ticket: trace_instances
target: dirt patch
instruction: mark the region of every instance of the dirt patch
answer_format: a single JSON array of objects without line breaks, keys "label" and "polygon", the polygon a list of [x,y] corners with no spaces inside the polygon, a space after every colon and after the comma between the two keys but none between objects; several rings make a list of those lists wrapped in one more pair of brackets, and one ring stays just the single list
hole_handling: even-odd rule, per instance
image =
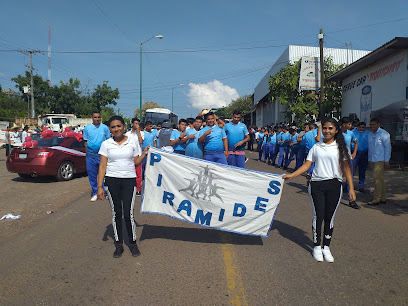
[{"label": "dirt patch", "polygon": [[0,207],[0,218],[4,215],[10,213],[14,215],[21,215],[21,219],[17,220],[7,219],[0,221],[0,243],[6,241],[19,233],[28,229],[40,220],[47,217],[47,211],[52,211],[57,212],[86,193],[91,191],[87,176],[77,176],[72,181],[60,182],[52,177],[39,177],[26,180],[21,178],[15,173],[9,173],[6,168],[5,150],[0,148],[0,184],[1,188]]}]

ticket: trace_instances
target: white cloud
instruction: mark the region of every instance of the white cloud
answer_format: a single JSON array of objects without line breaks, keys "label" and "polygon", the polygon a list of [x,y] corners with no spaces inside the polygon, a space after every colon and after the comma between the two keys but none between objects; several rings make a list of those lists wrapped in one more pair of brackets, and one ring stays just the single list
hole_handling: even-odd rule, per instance
[{"label": "white cloud", "polygon": [[189,91],[187,95],[189,97],[190,107],[200,110],[204,109],[222,107],[226,106],[239,97],[237,90],[226,85],[217,80],[214,80],[205,84],[199,84],[189,83]]}]

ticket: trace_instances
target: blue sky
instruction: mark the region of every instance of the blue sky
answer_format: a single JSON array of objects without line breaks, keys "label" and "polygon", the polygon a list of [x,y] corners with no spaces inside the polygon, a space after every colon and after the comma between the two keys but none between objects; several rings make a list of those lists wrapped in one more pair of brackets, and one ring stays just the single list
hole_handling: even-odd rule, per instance
[{"label": "blue sky", "polygon": [[[152,39],[144,45],[143,64],[143,101],[154,101],[167,108],[171,108],[172,87],[174,89],[174,111],[181,117],[195,116],[199,108],[214,105],[225,105],[238,96],[253,93],[254,88],[288,44],[318,46],[317,32],[322,27],[325,33],[325,47],[345,48],[345,42],[351,42],[354,49],[372,50],[397,36],[408,36],[408,0],[376,1],[270,1],[258,0],[252,1],[234,0],[185,1],[75,0],[68,1],[56,0],[22,1],[2,1],[0,5],[0,50],[21,49],[37,49],[46,51],[48,47],[48,25],[52,27],[52,51],[139,51],[140,43],[156,35],[164,35],[163,39]],[[119,88],[121,97],[117,106],[123,114],[130,117],[139,104],[139,54],[112,54],[52,53],[52,84],[75,77],[81,80],[83,88],[92,88],[106,80],[114,88]],[[28,57],[18,52],[0,52],[0,83],[3,88],[15,88],[11,78],[24,72],[29,61]],[[48,72],[47,52],[33,56],[33,61],[38,73],[46,79]]]}]

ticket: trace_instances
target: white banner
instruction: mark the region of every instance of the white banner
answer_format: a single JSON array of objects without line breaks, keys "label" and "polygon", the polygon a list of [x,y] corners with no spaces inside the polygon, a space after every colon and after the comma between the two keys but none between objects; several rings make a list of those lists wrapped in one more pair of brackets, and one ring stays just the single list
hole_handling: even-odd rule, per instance
[{"label": "white banner", "polygon": [[280,200],[283,186],[283,179],[278,175],[238,168],[166,152],[156,148],[151,148],[148,153],[145,176],[144,194],[141,205],[141,212],[166,215],[184,221],[207,227],[248,235],[267,237]]},{"label": "white banner", "polygon": [[299,83],[299,91],[304,90],[320,90],[320,61],[319,57],[301,57],[301,63]]}]

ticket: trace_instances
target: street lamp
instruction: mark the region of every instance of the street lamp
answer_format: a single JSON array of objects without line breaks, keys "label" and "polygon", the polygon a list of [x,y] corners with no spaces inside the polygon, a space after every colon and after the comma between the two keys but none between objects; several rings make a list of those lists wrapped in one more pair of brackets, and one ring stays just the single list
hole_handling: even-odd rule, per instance
[{"label": "street lamp", "polygon": [[149,41],[154,38],[162,39],[164,37],[161,35],[157,35],[155,36],[154,36],[145,41],[140,44],[140,104],[139,108],[140,112],[140,118],[139,118],[142,122],[142,55],[143,45]]},{"label": "street lamp", "polygon": [[[172,99],[171,108],[171,112],[173,112],[173,108],[174,94],[174,89],[178,88],[177,87],[173,87],[172,89],[171,87],[172,93]],[[184,84],[179,84],[180,87],[184,86]]]}]

